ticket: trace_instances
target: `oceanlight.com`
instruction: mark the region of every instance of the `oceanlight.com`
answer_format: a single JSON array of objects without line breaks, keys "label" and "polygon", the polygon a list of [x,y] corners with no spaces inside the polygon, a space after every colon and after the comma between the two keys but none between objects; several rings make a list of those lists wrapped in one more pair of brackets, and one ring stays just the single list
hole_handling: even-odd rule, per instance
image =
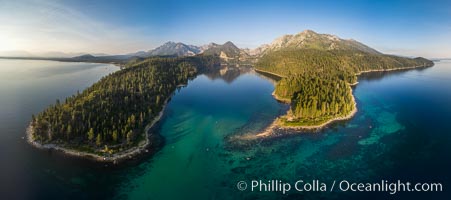
[{"label": "oceanlight.com", "polygon": [[441,183],[415,183],[398,181],[392,182],[385,180],[378,182],[368,183],[370,182],[353,182],[345,180],[336,180],[329,182],[322,182],[318,180],[304,181],[306,180],[298,180],[292,183],[279,180],[253,180],[249,181],[239,181],[236,185],[237,189],[241,191],[262,192],[279,192],[283,194],[291,191],[298,192],[332,192],[336,191],[349,192],[387,192],[393,195],[399,192],[439,192],[443,191],[443,187]]}]

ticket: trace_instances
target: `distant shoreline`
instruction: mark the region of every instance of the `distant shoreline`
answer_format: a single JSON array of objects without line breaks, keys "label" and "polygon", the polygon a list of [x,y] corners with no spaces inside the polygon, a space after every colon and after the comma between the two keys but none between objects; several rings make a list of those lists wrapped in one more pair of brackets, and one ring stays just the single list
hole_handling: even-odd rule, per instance
[{"label": "distant shoreline", "polygon": [[148,152],[147,148],[151,143],[149,136],[152,134],[148,131],[162,118],[165,109],[170,98],[167,98],[165,102],[162,109],[156,117],[145,127],[144,132],[145,140],[140,142],[137,146],[132,147],[126,150],[110,155],[106,155],[104,156],[92,153],[86,152],[64,147],[59,146],[59,144],[50,143],[48,144],[42,144],[37,141],[32,139],[33,135],[33,126],[31,121],[26,130],[26,140],[29,144],[38,149],[45,150],[54,150],[70,156],[77,157],[86,158],[94,161],[108,163],[113,163],[115,164],[125,160],[131,159],[136,156]]},{"label": "distant shoreline", "polygon": [[[238,139],[249,140],[253,140],[258,139],[276,137],[275,131],[280,129],[287,130],[297,131],[304,130],[317,130],[325,128],[328,125],[335,122],[340,121],[348,120],[352,118],[357,112],[357,105],[351,86],[357,85],[360,82],[358,82],[348,84],[351,90],[352,100],[354,108],[347,115],[330,119],[320,124],[316,125],[302,125],[298,126],[282,125],[278,122],[279,118],[277,118],[266,128],[262,131],[256,134],[239,136]],[[355,74],[356,75],[360,75],[364,73],[393,71],[420,68],[431,67],[422,65],[418,66],[400,68],[386,69],[366,70]],[[273,90],[272,96],[278,101],[285,103],[290,103],[290,101],[286,99],[278,97]],[[280,77],[279,75],[272,73],[260,70],[255,70],[275,75]]]},{"label": "distant shoreline", "polygon": [[384,69],[367,70],[356,73],[355,75],[360,75],[364,73],[379,72],[395,71],[402,70],[414,69],[419,68],[424,68],[429,67],[431,66],[420,65],[419,66],[407,67],[398,68]]},{"label": "distant shoreline", "polygon": [[123,60],[87,60],[71,58],[58,58],[34,57],[4,57],[0,56],[0,59],[11,60],[34,60],[47,61],[64,62],[83,63],[87,63],[106,64],[111,64],[122,68],[124,65],[124,64],[120,62]]}]

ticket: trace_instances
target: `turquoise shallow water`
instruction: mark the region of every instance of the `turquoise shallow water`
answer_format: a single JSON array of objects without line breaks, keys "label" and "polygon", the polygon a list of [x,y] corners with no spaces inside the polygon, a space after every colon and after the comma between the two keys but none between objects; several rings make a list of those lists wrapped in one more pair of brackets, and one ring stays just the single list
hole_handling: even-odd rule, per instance
[{"label": "turquoise shallow water", "polygon": [[[55,99],[84,87],[96,80],[101,73],[88,79],[82,70],[103,70],[104,67],[86,66],[78,68],[79,80],[75,85],[64,84],[68,78],[58,73],[49,72],[56,82],[50,84],[54,89],[45,91],[45,100],[23,91],[31,91],[48,86],[23,82],[18,79],[4,80],[2,91],[10,94],[8,98],[1,98],[2,112],[1,119],[11,119],[1,123],[2,144],[1,163],[10,163],[1,169],[7,179],[1,179],[1,186],[9,186],[7,195],[37,199],[59,198],[78,199],[297,199],[425,199],[449,199],[450,172],[451,130],[449,122],[451,118],[451,62],[444,61],[431,68],[398,72],[365,74],[359,77],[359,84],[353,89],[358,105],[358,113],[350,121],[338,123],[327,129],[316,133],[301,133],[275,139],[255,142],[244,146],[231,144],[226,138],[231,135],[257,130],[270,123],[272,119],[284,110],[285,106],[276,102],[271,95],[274,86],[269,80],[253,73],[248,73],[223,79],[211,76],[201,75],[175,94],[168,105],[163,118],[154,131],[165,137],[165,144],[157,154],[120,166],[104,166],[45,152],[38,152],[30,148],[20,140],[27,121],[33,112],[37,112]],[[439,182],[443,184],[445,192],[406,192],[390,195],[385,192],[290,192],[284,195],[279,192],[263,192],[239,191],[236,186],[238,181],[260,180],[275,180],[291,182],[301,179],[308,181],[317,180],[330,184],[333,180],[344,180],[366,182],[379,182],[383,180],[401,180],[413,182]],[[40,104],[32,109],[16,109],[13,118],[6,114],[19,97],[32,99]],[[71,91],[62,93],[69,86]]]},{"label": "turquoise shallow water", "polygon": [[124,187],[120,187],[123,194],[132,199],[152,198],[161,199],[176,199],[184,197],[190,199],[207,199],[215,196],[219,198],[229,192],[230,188],[226,187],[230,170],[243,159],[243,155],[224,150],[224,137],[245,125],[256,116],[264,123],[254,125],[262,127],[273,119],[281,111],[281,106],[270,95],[273,89],[272,83],[254,74],[243,74],[230,84],[221,79],[211,80],[206,76],[202,75],[193,81],[172,99],[167,109],[167,114],[163,120],[160,132],[166,139],[165,147],[148,163],[144,163],[145,172],[131,181],[125,183]]}]

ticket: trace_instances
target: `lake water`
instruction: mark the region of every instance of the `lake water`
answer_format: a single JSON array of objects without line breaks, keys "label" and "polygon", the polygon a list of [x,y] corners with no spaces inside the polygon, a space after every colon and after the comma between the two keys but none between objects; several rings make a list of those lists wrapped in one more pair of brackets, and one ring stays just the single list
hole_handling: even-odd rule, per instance
[{"label": "lake water", "polygon": [[[359,77],[359,84],[353,89],[358,105],[358,113],[349,121],[336,124],[326,130],[316,133],[301,133],[275,139],[255,142],[244,145],[237,145],[227,139],[228,136],[260,129],[285,110],[286,106],[275,101],[271,95],[274,87],[271,81],[255,73],[244,73],[239,76],[223,77],[200,75],[174,95],[167,107],[164,117],[153,131],[165,137],[165,145],[153,156],[147,156],[120,166],[106,166],[33,149],[21,139],[32,114],[40,111],[57,99],[76,93],[90,85],[101,77],[118,69],[113,65],[38,61],[0,60],[0,155],[1,193],[3,198],[52,199],[209,199],[316,199],[320,198],[375,199],[425,199],[448,199],[450,195],[451,139],[451,61],[438,62],[431,68],[399,72],[366,74]],[[246,181],[250,187],[250,180],[279,180],[292,183],[300,179],[310,182],[316,180],[330,184],[335,180],[345,180],[357,182],[379,182],[383,180],[413,182],[437,182],[443,184],[444,192],[401,192],[391,196],[388,192],[290,192],[284,195],[279,192],[238,191],[237,181]]]}]

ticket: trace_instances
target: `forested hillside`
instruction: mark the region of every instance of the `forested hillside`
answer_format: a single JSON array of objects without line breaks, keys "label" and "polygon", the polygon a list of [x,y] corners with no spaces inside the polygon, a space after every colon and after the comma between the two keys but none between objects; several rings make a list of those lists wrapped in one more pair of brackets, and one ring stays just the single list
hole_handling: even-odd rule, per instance
[{"label": "forested hillside", "polygon": [[291,102],[291,108],[287,115],[281,118],[281,123],[289,125],[311,125],[320,124],[333,118],[343,117],[349,114],[354,108],[354,102],[352,96],[350,85],[357,81],[357,74],[364,71],[383,70],[421,66],[433,66],[432,62],[423,58],[417,58],[413,59],[381,54],[374,54],[357,51],[302,49],[285,49],[283,50],[270,52],[261,57],[256,65],[256,69],[280,75],[284,77],[280,80],[276,86],[274,94],[281,100],[287,101]]},{"label": "forested hillside", "polygon": [[63,102],[58,101],[37,115],[33,116],[32,123],[34,140],[44,143],[54,143],[91,151],[104,147],[114,151],[119,151],[132,146],[145,137],[144,126],[154,119],[162,109],[166,101],[180,85],[184,85],[198,74],[206,71],[213,70],[219,65],[219,58],[212,56],[196,56],[181,58],[150,58],[140,62],[134,61],[124,69],[107,76],[82,92],[68,98]]}]

